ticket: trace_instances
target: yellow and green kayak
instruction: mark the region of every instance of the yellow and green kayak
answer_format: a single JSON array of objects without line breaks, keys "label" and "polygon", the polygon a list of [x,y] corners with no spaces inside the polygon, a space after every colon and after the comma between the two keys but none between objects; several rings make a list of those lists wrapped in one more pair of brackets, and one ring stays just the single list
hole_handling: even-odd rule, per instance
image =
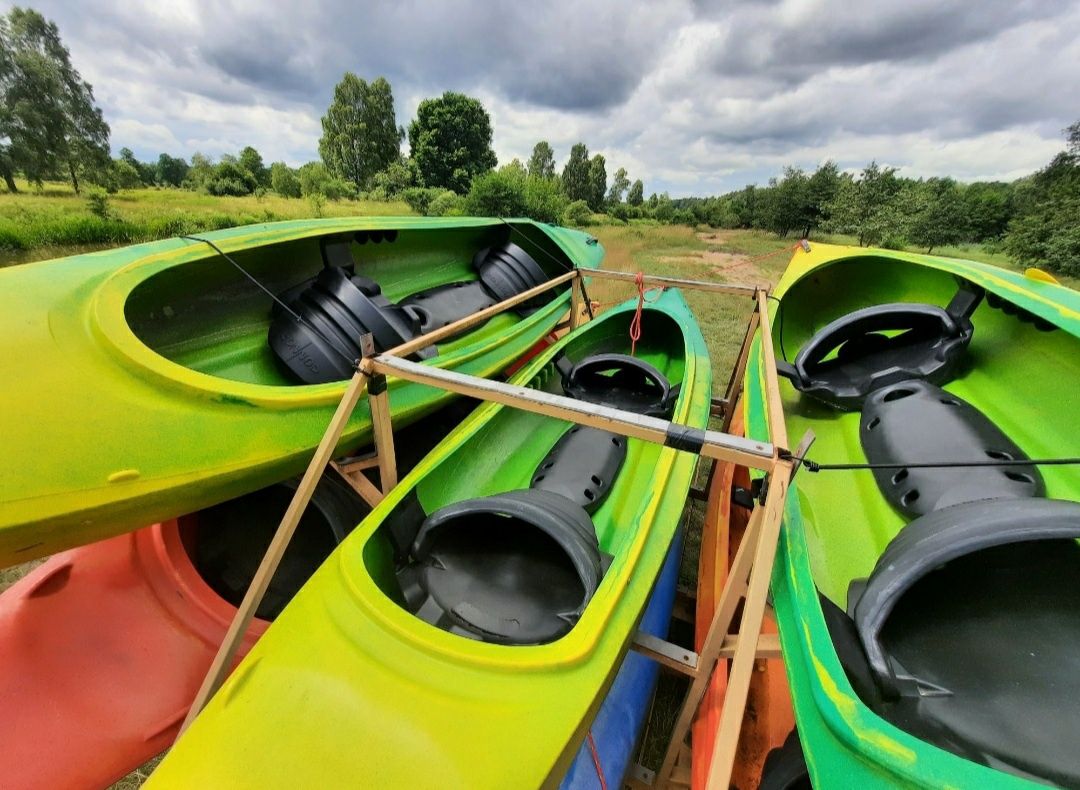
[{"label": "yellow and green kayak", "polygon": [[[583,233],[523,220],[392,218],[379,217],[298,221],[258,225],[205,234],[203,240],[175,239],[0,270],[0,337],[5,345],[0,364],[0,441],[5,449],[0,479],[0,568],[209,506],[279,481],[302,470],[343,392],[363,330],[372,332],[381,348],[441,326],[575,267],[596,268],[603,249]],[[483,376],[499,372],[549,333],[568,307],[570,288],[565,286],[419,354],[429,363]],[[395,418],[406,422],[434,409],[447,396],[439,390],[392,381]],[[340,447],[345,452],[370,440],[370,415],[361,403]]]},{"label": "yellow and green kayak", "polygon": [[[497,405],[484,404],[435,448],[345,540],[293,599],[151,776],[151,787],[534,787],[558,785],[581,745],[625,654],[679,525],[697,459],[692,454]],[[636,356],[630,356],[628,329],[637,302],[626,303],[573,332],[514,376],[517,383],[704,428],[710,411],[711,370],[703,337],[680,293],[669,290],[644,307]]]},{"label": "yellow and green kayak", "polygon": [[[1040,783],[1080,785],[1080,665],[1080,502],[1080,446],[1080,294],[1039,278],[967,261],[814,243],[810,252],[798,250],[775,292],[773,334],[787,428],[793,444],[809,429],[817,436],[808,456],[820,466],[801,469],[789,496],[771,590],[803,750],[814,787],[1020,787]],[[767,436],[761,346],[755,345],[746,376],[747,435]]]}]

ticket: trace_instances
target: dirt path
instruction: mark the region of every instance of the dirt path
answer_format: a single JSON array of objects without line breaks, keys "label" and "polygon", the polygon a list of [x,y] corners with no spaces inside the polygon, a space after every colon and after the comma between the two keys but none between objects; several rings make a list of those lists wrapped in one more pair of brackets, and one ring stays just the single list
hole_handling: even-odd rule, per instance
[{"label": "dirt path", "polygon": [[718,231],[700,232],[696,234],[697,238],[711,247],[708,249],[685,255],[660,257],[661,261],[667,263],[699,265],[706,268],[710,274],[722,277],[725,281],[751,284],[756,283],[767,283],[769,278],[747,255],[725,252],[712,248],[726,243],[731,235],[732,231]]}]

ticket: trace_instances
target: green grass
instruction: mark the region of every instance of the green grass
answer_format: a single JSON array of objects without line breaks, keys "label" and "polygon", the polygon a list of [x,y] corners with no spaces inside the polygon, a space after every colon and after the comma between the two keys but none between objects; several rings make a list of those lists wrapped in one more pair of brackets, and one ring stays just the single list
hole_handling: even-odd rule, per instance
[{"label": "green grass", "polygon": [[[104,218],[91,214],[85,195],[76,195],[69,185],[48,182],[40,192],[22,181],[19,194],[0,192],[0,266],[62,256],[90,250],[154,240],[184,234],[270,221],[316,217],[312,204],[307,199],[286,199],[271,193],[261,197],[218,197],[181,189],[146,189],[124,190],[108,197],[110,217]],[[328,201],[321,208],[321,216],[404,215],[413,213],[405,203],[349,200]]]}]

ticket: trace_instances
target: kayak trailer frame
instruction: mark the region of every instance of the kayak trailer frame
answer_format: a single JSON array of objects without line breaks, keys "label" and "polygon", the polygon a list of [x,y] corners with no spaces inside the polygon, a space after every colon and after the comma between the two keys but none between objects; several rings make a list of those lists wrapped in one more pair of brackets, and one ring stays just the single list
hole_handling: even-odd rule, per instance
[{"label": "kayak trailer frame", "polygon": [[[711,462],[710,475],[717,461],[728,461],[766,474],[699,654],[640,631],[629,647],[691,680],[660,769],[655,773],[637,764],[629,770],[626,783],[639,789],[689,786],[689,751],[686,740],[700,703],[718,666],[731,662],[707,783],[709,789],[728,790],[755,660],[780,657],[778,637],[760,633],[789,483],[812,437],[809,433],[795,453],[788,450],[768,312],[768,289],[764,286],[688,280],[598,269],[573,269],[523,293],[376,355],[370,334],[361,339],[362,358],[305,472],[182,725],[182,734],[224,681],[243,637],[326,467],[333,466],[374,507],[398,482],[386,375],[690,452]],[[724,397],[712,401],[712,414],[722,418],[722,431],[701,430],[660,419],[409,361],[405,357],[570,281],[572,290],[569,330],[576,329],[592,313],[585,286],[587,278],[749,297],[754,303],[739,354]],[[770,441],[761,442],[728,433],[742,386],[754,336],[760,334]],[[366,391],[374,429],[375,454],[334,462],[335,449],[357,403]],[[380,490],[361,472],[375,468],[379,470]],[[740,600],[744,603],[737,631],[732,631]]]}]

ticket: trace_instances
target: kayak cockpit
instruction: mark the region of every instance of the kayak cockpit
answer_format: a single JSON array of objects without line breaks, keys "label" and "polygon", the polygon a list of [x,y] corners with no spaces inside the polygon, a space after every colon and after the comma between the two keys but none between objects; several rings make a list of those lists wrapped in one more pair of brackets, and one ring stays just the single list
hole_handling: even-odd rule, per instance
[{"label": "kayak cockpit", "polygon": [[[815,459],[871,465],[869,470],[802,476],[799,485],[807,547],[830,635],[851,685],[867,706],[901,729],[960,756],[1011,773],[1071,785],[1080,783],[1080,758],[1072,744],[1079,724],[1074,701],[1080,690],[1080,595],[1075,580],[1080,571],[1080,506],[1068,468],[1032,465],[1030,459],[1076,455],[1080,426],[1068,411],[1080,373],[1077,339],[1021,307],[969,283],[932,268],[887,262],[858,257],[825,267],[792,285],[783,298],[780,347],[799,347],[785,400],[790,432],[816,431]],[[896,304],[897,292],[911,301]]]},{"label": "kayak cockpit", "polygon": [[[467,455],[478,476],[470,480],[453,480],[451,492],[440,490],[439,482],[457,467],[453,454],[403,499],[384,520],[365,552],[373,578],[390,598],[420,620],[469,639],[512,645],[548,644],[567,634],[580,619],[637,518],[613,517],[623,505],[615,500],[648,484],[640,448],[621,435],[505,408],[454,453]],[[643,319],[645,341],[636,358],[616,351],[627,339],[603,330],[615,322],[602,319],[590,326],[588,350],[573,343],[534,379],[533,385],[558,394],[659,416],[670,416],[677,401],[684,368],[683,345],[678,328],[666,314],[646,310]],[[471,494],[459,499],[455,490]]]},{"label": "kayak cockpit", "polygon": [[[350,232],[258,245],[228,253],[250,278],[207,245],[205,257],[156,271],[133,288],[124,306],[126,323],[143,344],[170,361],[199,372],[235,381],[280,386],[347,379],[358,353],[359,335],[371,331],[379,351],[468,315],[569,270],[574,265],[551,237],[530,224],[512,227],[504,224],[435,228],[408,228]],[[482,337],[494,337],[520,319],[513,311],[494,318],[485,325],[439,346],[445,353]],[[535,308],[558,298],[554,290],[522,309]]]}]

